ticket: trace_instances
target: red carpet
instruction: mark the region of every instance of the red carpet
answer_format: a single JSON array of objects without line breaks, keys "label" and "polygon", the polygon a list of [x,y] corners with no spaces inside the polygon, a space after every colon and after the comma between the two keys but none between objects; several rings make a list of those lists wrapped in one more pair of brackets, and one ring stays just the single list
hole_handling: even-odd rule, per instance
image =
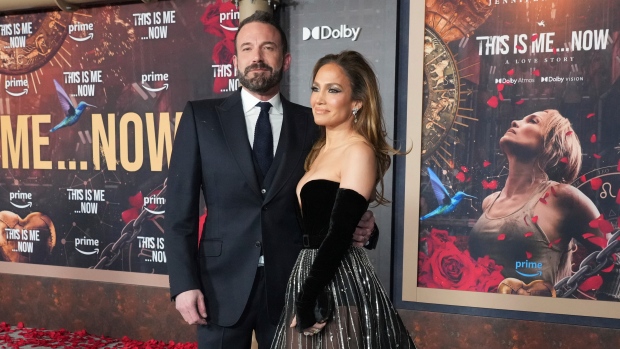
[{"label": "red carpet", "polygon": [[89,334],[85,331],[70,332],[64,329],[56,330],[50,330],[25,327],[23,323],[18,323],[16,327],[4,322],[0,322],[0,349],[13,349],[60,348],[64,349],[75,348],[84,349],[107,348],[148,349],[197,349],[197,343],[176,343],[172,341],[166,342],[151,340],[144,342],[123,337],[122,339],[116,339],[103,336],[97,336]]}]

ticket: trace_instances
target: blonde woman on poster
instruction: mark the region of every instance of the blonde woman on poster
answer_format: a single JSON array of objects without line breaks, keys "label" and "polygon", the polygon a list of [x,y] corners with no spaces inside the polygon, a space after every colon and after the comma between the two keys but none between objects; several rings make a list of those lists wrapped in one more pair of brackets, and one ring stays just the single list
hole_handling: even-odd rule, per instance
[{"label": "blonde woman on poster", "polygon": [[[509,288],[509,293],[548,295],[554,294],[553,285],[564,277],[571,275],[571,256],[576,247],[573,241],[575,239],[590,252],[599,250],[606,245],[605,236],[594,222],[602,219],[594,203],[579,190],[568,184],[575,180],[581,168],[582,155],[580,142],[569,121],[556,110],[546,110],[533,113],[513,122],[500,141],[500,147],[508,159],[509,169],[507,180],[503,189],[486,197],[482,205],[483,213],[472,229],[469,239],[469,251],[474,259],[487,256],[503,267],[501,274],[510,280],[503,280],[504,292]],[[612,273],[600,273],[604,281],[614,284]],[[617,285],[611,287],[616,289],[610,297],[618,299]]]}]

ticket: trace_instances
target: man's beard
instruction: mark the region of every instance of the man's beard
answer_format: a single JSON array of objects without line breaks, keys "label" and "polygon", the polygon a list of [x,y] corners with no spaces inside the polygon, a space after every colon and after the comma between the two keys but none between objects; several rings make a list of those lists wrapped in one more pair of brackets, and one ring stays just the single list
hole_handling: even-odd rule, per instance
[{"label": "man's beard", "polygon": [[[238,69],[237,72],[238,78],[241,85],[250,91],[258,93],[263,93],[267,92],[275,86],[279,84],[282,78],[282,70],[280,69],[275,70],[271,67],[263,63],[256,63],[246,67],[243,75]],[[250,78],[247,77],[252,69],[267,69],[271,74],[268,75],[260,73],[256,73],[254,77]]]}]

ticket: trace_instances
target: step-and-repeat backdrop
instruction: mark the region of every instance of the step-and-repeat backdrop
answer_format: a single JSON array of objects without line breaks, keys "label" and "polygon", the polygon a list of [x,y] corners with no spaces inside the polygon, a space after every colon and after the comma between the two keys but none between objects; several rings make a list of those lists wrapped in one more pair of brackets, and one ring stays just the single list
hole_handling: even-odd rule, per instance
[{"label": "step-and-repeat backdrop", "polygon": [[[85,9],[74,12],[46,12],[0,16],[0,261],[161,274],[166,274],[165,235],[162,226],[166,211],[165,184],[168,164],[180,114],[187,100],[225,96],[239,87],[232,64],[235,49],[233,41],[239,22],[238,8],[230,1],[186,0]],[[308,105],[311,70],[316,60],[325,54],[352,48],[361,52],[375,65],[385,101],[394,100],[394,57],[396,49],[396,24],[387,20],[396,16],[396,5],[364,1],[311,1],[283,7],[277,11],[291,44],[292,67],[284,82],[284,92],[293,102]],[[393,107],[387,102],[388,127],[392,128]],[[197,208],[205,218],[207,209]]]}]

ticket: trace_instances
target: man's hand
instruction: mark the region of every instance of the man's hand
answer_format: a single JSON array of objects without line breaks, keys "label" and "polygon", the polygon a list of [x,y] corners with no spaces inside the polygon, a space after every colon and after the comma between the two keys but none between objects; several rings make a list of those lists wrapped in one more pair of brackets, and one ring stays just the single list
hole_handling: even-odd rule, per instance
[{"label": "man's hand", "polygon": [[204,297],[201,291],[197,289],[181,292],[175,297],[176,308],[180,313],[186,322],[191,325],[206,325],[207,323],[206,319],[207,315]]},{"label": "man's hand", "polygon": [[358,247],[364,247],[369,240],[372,234],[375,224],[375,219],[374,215],[372,211],[368,210],[363,215],[357,227],[353,236],[353,246]]}]

